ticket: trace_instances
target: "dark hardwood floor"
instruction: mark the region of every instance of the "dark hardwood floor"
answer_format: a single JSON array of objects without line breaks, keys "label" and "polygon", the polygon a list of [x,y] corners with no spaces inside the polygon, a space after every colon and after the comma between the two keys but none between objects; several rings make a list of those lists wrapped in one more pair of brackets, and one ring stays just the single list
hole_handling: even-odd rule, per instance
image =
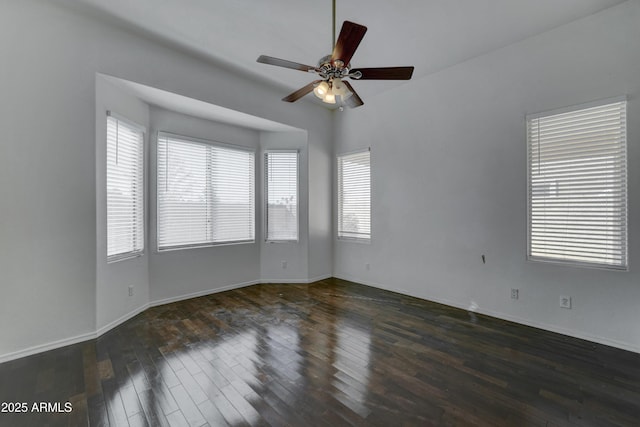
[{"label": "dark hardwood floor", "polygon": [[[98,339],[0,365],[0,402],[25,402],[30,407],[28,413],[0,413],[1,426],[241,426],[252,425],[293,426],[432,426],[476,425],[497,426],[640,426],[640,355],[412,298],[332,278],[309,285],[258,285],[149,309]],[[59,403],[59,413],[30,411],[34,402]],[[73,410],[65,414],[65,402],[70,402]]]}]

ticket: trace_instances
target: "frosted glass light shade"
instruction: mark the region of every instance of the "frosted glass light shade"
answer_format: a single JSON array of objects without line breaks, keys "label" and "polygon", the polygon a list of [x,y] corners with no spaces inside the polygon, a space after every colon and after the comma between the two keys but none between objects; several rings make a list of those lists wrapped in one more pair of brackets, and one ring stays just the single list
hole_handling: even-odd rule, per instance
[{"label": "frosted glass light shade", "polygon": [[340,79],[336,78],[337,79],[333,79],[332,84],[333,95],[339,95],[343,97],[348,93],[350,93],[348,89],[344,83]]},{"label": "frosted glass light shade", "polygon": [[323,81],[314,88],[314,93],[318,98],[323,99],[328,92],[330,88],[329,89],[329,85],[327,82]]},{"label": "frosted glass light shade", "polygon": [[323,99],[323,102],[331,104],[335,104],[336,102],[335,96],[331,90],[329,90],[329,91],[325,96]]}]

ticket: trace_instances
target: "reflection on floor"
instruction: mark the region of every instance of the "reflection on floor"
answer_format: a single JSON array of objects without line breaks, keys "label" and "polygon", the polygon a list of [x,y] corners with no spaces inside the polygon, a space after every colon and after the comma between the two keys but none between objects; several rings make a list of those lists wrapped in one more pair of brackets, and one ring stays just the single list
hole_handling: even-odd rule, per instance
[{"label": "reflection on floor", "polygon": [[[0,402],[26,402],[30,409],[25,413],[0,413],[1,426],[132,426],[273,425],[309,426],[374,425],[485,425],[489,426],[596,425],[638,425],[640,416],[640,355],[519,325],[340,280],[332,279],[308,285],[258,285],[153,308],[95,340],[0,365]],[[42,412],[32,411],[33,402],[54,403]],[[65,403],[70,402],[74,410],[65,413]]]}]

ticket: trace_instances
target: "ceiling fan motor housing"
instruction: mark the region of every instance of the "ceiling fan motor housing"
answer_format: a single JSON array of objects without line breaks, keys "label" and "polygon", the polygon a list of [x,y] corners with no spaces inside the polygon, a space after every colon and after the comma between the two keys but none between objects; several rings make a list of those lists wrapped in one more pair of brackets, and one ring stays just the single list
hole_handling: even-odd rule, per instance
[{"label": "ceiling fan motor housing", "polygon": [[309,70],[309,72],[316,72],[323,80],[328,81],[334,78],[340,79],[348,77],[357,80],[362,77],[362,73],[356,70],[356,71],[351,72],[351,64],[347,64],[345,65],[343,61],[339,59],[332,60],[332,55],[326,55],[319,60],[317,70]]},{"label": "ceiling fan motor housing", "polygon": [[318,60],[318,73],[323,79],[338,78],[346,77],[349,73],[349,67],[345,65],[343,61],[339,59],[332,60],[332,55],[327,55]]}]

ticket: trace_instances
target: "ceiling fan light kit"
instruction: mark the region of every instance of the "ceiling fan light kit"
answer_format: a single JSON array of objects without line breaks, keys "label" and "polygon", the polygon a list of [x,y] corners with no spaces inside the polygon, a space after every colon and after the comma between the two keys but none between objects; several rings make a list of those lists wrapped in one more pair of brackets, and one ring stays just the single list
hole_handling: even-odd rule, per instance
[{"label": "ceiling fan light kit", "polygon": [[330,79],[322,81],[316,85],[313,91],[316,96],[324,102],[330,104],[335,104],[337,98],[342,101],[344,101],[352,95],[340,78],[330,78]]},{"label": "ceiling fan light kit", "polygon": [[[351,85],[346,79],[359,80],[409,80],[413,74],[414,66],[400,67],[387,67],[352,69],[350,62],[352,57],[367,31],[367,27],[348,21],[344,21],[337,41],[331,55],[324,56],[317,62],[319,66],[315,67],[264,55],[258,57],[257,62],[317,74],[320,79],[309,84],[282,99],[286,102],[294,102],[311,92],[325,103],[330,104],[338,104],[341,111],[343,105],[354,108],[364,104],[362,100]],[[333,15],[335,28],[335,3],[334,1]]]}]

